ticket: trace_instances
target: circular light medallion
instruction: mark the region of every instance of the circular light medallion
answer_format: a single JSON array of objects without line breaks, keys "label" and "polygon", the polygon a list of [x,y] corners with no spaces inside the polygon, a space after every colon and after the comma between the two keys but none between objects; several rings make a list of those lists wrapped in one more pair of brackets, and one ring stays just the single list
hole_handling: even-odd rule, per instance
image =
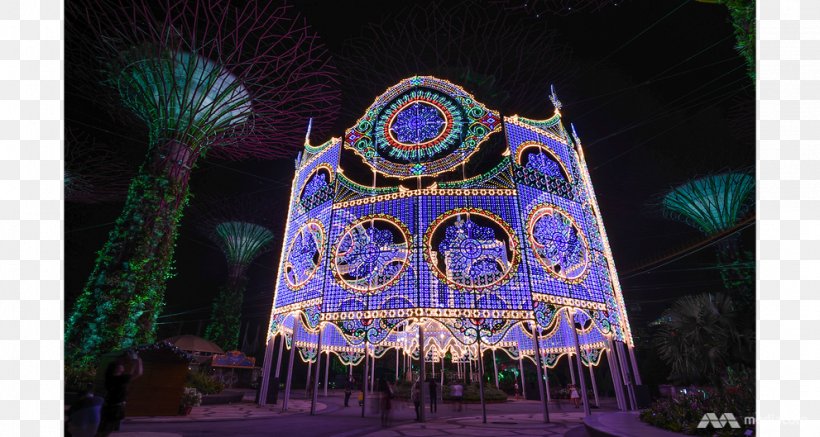
[{"label": "circular light medallion", "polygon": [[457,208],[441,215],[431,223],[425,235],[425,257],[433,272],[439,279],[453,288],[464,291],[481,291],[495,289],[511,279],[520,261],[519,243],[512,228],[500,217],[488,211],[475,208]]},{"label": "circular light medallion", "polygon": [[332,260],[332,268],[337,281],[346,288],[363,293],[374,293],[392,286],[401,276],[409,263],[409,257],[411,250],[410,233],[407,227],[394,217],[382,214],[376,214],[357,219],[348,226],[342,234],[336,246]]},{"label": "circular light medallion", "polygon": [[291,242],[284,265],[284,272],[287,285],[292,289],[296,290],[302,288],[315,274],[321,263],[321,254],[324,250],[325,234],[324,228],[320,222],[316,220],[310,220],[302,225]]},{"label": "circular light medallion", "polygon": [[589,250],[585,236],[569,214],[552,205],[540,205],[535,208],[530,215],[527,225],[527,237],[536,258],[549,274],[566,282],[575,283],[582,281],[588,272]]},{"label": "circular light medallion", "polygon": [[500,129],[500,117],[497,113],[488,109],[461,88],[446,81],[432,77],[412,77],[390,88],[371,105],[355,126],[346,132],[345,146],[354,150],[375,170],[387,175],[403,178],[421,176],[432,176],[451,170],[470,157],[489,136]]},{"label": "circular light medallion", "polygon": [[385,126],[389,131],[388,136],[395,142],[397,147],[409,149],[420,147],[434,143],[442,137],[448,129],[452,129],[452,117],[447,117],[440,105],[422,100],[411,100],[396,111]]}]

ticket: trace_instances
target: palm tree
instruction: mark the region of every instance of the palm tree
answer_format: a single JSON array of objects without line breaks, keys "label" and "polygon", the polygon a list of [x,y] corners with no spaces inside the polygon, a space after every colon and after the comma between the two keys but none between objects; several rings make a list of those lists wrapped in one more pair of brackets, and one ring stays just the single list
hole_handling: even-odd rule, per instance
[{"label": "palm tree", "polygon": [[738,313],[731,298],[723,293],[684,296],[673,303],[671,308],[666,310],[661,319],[660,327],[655,336],[655,344],[661,357],[672,369],[670,379],[678,383],[699,383],[708,382],[715,386],[721,386],[721,377],[726,371],[728,367],[748,365],[753,359],[750,336],[740,330],[737,319]]}]

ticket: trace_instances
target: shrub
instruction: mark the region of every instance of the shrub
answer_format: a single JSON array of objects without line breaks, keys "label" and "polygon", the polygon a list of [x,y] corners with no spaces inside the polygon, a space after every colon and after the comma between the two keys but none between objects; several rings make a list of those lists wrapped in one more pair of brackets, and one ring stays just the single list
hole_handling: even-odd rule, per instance
[{"label": "shrub", "polygon": [[96,376],[96,367],[89,365],[83,366],[67,366],[64,368],[65,376],[65,392],[81,392],[86,388],[88,384],[93,384]]},{"label": "shrub", "polygon": [[193,372],[189,372],[188,376],[188,380],[186,384],[187,387],[191,387],[196,389],[203,394],[213,394],[220,393],[224,388],[224,384],[216,379],[204,373],[195,371]]},{"label": "shrub", "polygon": [[181,406],[182,408],[198,406],[201,404],[202,399],[202,395],[197,389],[190,387],[185,387],[181,401]]},{"label": "shrub", "polygon": [[743,424],[743,417],[754,416],[755,410],[754,380],[749,371],[735,372],[730,370],[721,390],[708,389],[692,392],[672,398],[664,398],[656,401],[649,409],[642,412],[640,416],[641,420],[651,425],[677,432],[696,435],[710,435],[725,436],[742,434],[744,430],[733,429],[728,426],[718,430],[713,427],[697,428],[704,414],[708,412],[720,415],[724,413],[732,413],[743,428],[754,428]]}]

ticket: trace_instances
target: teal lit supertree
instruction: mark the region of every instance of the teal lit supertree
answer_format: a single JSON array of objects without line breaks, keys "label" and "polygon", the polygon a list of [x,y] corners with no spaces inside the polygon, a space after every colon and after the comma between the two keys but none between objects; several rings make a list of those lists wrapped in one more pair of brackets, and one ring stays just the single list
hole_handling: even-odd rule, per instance
[{"label": "teal lit supertree", "polygon": [[109,90],[112,98],[148,127],[147,156],[129,188],[124,207],[96,261],[89,279],[68,315],[65,334],[67,362],[79,365],[94,362],[101,353],[154,341],[157,317],[163,307],[166,282],[172,275],[173,254],[179,226],[189,195],[189,177],[199,158],[216,155],[228,159],[289,157],[302,143],[300,129],[312,115],[316,126],[331,122],[338,97],[328,57],[312,30],[288,7],[252,1],[237,9],[228,0],[98,1],[73,1],[68,8],[69,23],[89,39],[74,46],[85,61],[100,60],[97,70],[103,85],[99,97]]},{"label": "teal lit supertree", "polygon": [[726,172],[695,179],[674,188],[663,197],[662,208],[668,217],[689,224],[708,236],[712,237],[727,233],[718,240],[718,256],[722,278],[727,289],[743,291],[749,291],[751,284],[751,269],[745,255],[741,253],[739,236],[737,232],[731,233],[742,221],[752,205],[755,184],[753,176],[743,172]]},{"label": "teal lit supertree", "polygon": [[211,238],[220,248],[224,255],[228,265],[228,277],[225,285],[220,288],[212,305],[211,319],[207,327],[205,337],[227,350],[237,349],[244,291],[247,283],[247,269],[251,262],[260,255],[270,250],[273,239],[273,233],[264,226],[244,221],[224,221],[213,226],[210,233]]}]

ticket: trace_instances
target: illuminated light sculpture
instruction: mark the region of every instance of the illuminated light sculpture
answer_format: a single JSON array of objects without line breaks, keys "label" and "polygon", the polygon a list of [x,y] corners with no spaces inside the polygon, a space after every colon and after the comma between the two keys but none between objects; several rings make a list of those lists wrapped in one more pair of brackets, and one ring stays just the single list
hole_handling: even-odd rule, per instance
[{"label": "illuminated light sculpture", "polygon": [[331,121],[338,95],[333,86],[333,71],[317,38],[290,7],[252,3],[235,9],[228,0],[206,1],[165,0],[161,2],[101,1],[73,1],[68,11],[72,21],[94,40],[81,45],[89,58],[105,58],[102,68],[103,82],[113,90],[113,98],[148,126],[148,154],[129,190],[125,206],[97,260],[85,287],[70,313],[66,325],[67,361],[77,363],[94,362],[101,353],[154,341],[156,319],[163,307],[166,281],[172,276],[171,267],[178,226],[188,199],[190,175],[199,158],[207,154],[235,160],[249,157],[272,158],[291,156],[301,143],[301,128],[311,115],[320,126]]},{"label": "illuminated light sculpture", "polygon": [[[344,137],[313,145],[308,142],[297,163],[274,297],[263,375],[271,375],[275,338],[280,338],[280,351],[295,344],[302,360],[315,363],[322,354],[333,354],[345,365],[365,364],[365,372],[372,371],[371,362],[393,350],[408,359],[441,360],[449,354],[456,367],[479,360],[485,350],[503,350],[514,360],[526,358],[553,369],[562,357],[582,355],[583,364],[596,366],[605,351],[613,372],[622,373],[629,387],[629,401],[634,400],[633,382],[640,384],[632,351],[632,340],[617,275],[579,140],[564,129],[558,109],[548,120],[532,120],[517,116],[503,117],[454,84],[431,76],[414,76],[397,83],[376,99]],[[509,147],[494,158],[497,163],[487,172],[468,176],[465,165],[489,137],[497,136]],[[354,181],[339,165],[343,154],[361,161],[373,175],[370,186]],[[621,408],[628,408],[625,394],[617,399]],[[259,396],[266,397],[267,378]],[[277,360],[275,373],[278,377],[282,360]],[[377,173],[387,182],[377,185]],[[632,359],[626,361],[625,343]]]},{"label": "illuminated light sculpture", "polygon": [[[744,172],[727,172],[697,178],[672,189],[663,198],[661,204],[666,215],[671,218],[688,224],[709,237],[731,231],[741,223],[753,205],[753,196],[755,185],[754,177]],[[747,301],[753,298],[751,257],[745,261],[740,248],[740,234],[735,232],[720,240],[717,247],[722,279],[727,289],[739,289],[745,296],[741,296]]]}]

